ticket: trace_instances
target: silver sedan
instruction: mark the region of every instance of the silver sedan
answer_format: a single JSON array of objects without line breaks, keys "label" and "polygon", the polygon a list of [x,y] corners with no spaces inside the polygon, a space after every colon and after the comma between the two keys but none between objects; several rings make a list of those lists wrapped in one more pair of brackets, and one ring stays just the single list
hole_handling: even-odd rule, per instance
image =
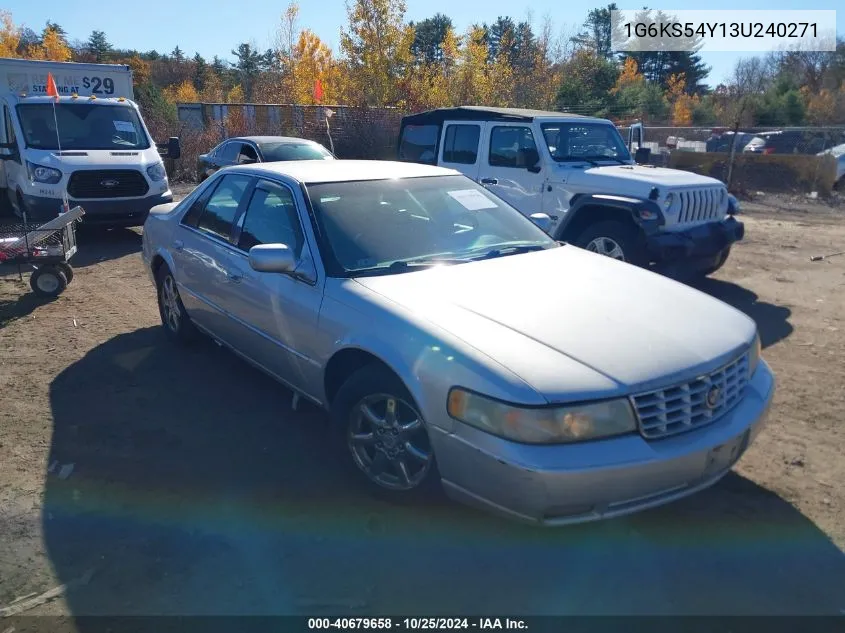
[{"label": "silver sedan", "polygon": [[338,456],[372,490],[395,499],[446,491],[451,497],[519,520],[554,525],[611,517],[662,504],[710,486],[730,470],[760,430],[772,400],[775,379],[761,356],[755,323],[739,311],[700,292],[647,271],[552,240],[537,225],[478,184],[452,170],[413,164],[369,161],[303,161],[227,168],[218,172],[179,203],[155,208],[144,226],[143,257],[156,288],[164,331],[179,344],[205,333],[331,414]]}]

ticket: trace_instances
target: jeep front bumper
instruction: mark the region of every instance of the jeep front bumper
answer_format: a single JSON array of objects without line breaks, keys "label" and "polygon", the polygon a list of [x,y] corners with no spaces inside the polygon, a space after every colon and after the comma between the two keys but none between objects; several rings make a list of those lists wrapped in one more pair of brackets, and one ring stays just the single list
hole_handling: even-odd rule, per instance
[{"label": "jeep front bumper", "polygon": [[734,243],[742,240],[744,236],[744,225],[733,217],[729,217],[719,222],[714,222],[696,226],[686,230],[675,232],[666,231],[653,234],[647,237],[646,243],[651,261],[661,264],[708,261],[719,256]]}]

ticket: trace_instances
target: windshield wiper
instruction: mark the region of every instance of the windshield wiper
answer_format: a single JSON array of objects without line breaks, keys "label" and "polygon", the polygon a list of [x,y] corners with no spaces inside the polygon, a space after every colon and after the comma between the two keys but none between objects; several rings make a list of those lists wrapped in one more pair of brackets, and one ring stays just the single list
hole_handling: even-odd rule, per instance
[{"label": "windshield wiper", "polygon": [[548,246],[537,244],[533,244],[529,245],[524,245],[504,246],[492,249],[480,256],[471,258],[472,261],[491,259],[510,255],[519,254],[541,250],[545,250]]},{"label": "windshield wiper", "polygon": [[466,260],[450,259],[433,259],[407,260],[397,260],[388,265],[351,270],[349,276],[371,276],[407,272],[435,267],[439,265],[450,264],[465,263]]}]

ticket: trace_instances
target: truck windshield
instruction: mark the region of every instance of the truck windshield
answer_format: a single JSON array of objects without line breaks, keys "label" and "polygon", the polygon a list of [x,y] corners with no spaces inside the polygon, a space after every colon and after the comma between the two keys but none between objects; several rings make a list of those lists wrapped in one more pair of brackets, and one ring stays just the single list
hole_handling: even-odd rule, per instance
[{"label": "truck windshield", "polygon": [[618,131],[613,125],[601,123],[582,123],[546,123],[541,126],[545,140],[552,155],[556,161],[569,161],[590,160],[594,161],[607,160],[628,162],[632,159]]},{"label": "truck windshield", "polygon": [[[121,150],[146,149],[150,147],[150,142],[134,108],[128,105],[100,105],[92,103],[59,103],[55,105],[55,120],[52,103],[18,104],[17,109],[27,147],[37,149],[52,150],[59,149],[59,139],[62,150],[96,150],[100,149]],[[57,139],[56,122],[58,122],[59,138]]]}]

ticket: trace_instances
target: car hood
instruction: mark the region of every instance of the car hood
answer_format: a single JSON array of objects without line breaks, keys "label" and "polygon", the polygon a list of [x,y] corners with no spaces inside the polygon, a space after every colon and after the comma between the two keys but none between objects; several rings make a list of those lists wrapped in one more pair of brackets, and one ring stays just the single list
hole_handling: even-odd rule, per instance
[{"label": "car hood", "polygon": [[[619,391],[643,390],[713,370],[735,357],[752,341],[756,330],[754,322],[738,310],[697,290],[642,269],[567,245],[542,251],[394,275],[356,278],[357,283],[444,329],[513,372],[551,401],[571,399],[578,390],[595,391],[599,377]],[[584,369],[589,368],[592,378],[586,381]]]},{"label": "car hood", "polygon": [[681,170],[637,165],[610,165],[589,168],[584,170],[566,170],[567,182],[578,182],[583,179],[584,183],[618,182],[623,179],[665,188],[724,185],[716,179]]}]

